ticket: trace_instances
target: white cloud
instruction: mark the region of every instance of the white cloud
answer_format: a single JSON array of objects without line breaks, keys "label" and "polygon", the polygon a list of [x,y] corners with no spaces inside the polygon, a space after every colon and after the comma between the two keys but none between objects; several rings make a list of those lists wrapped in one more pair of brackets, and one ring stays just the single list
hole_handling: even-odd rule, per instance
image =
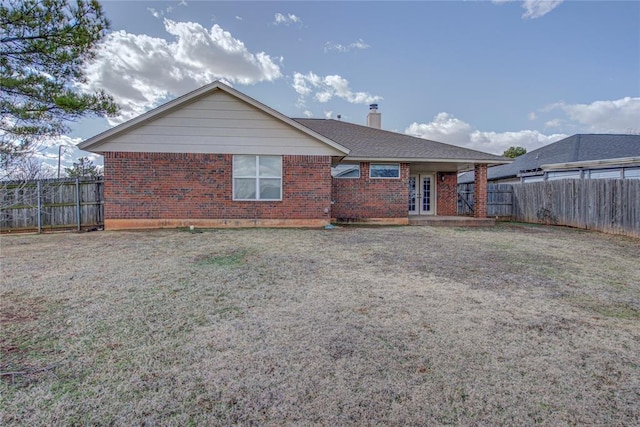
[{"label": "white cloud", "polygon": [[[81,138],[74,138],[64,135],[52,138],[47,138],[47,141],[36,146],[32,154],[27,158],[29,162],[34,162],[34,165],[39,165],[40,169],[46,177],[56,177],[58,170],[58,160],[60,160],[60,175],[65,177],[65,168],[70,166],[81,157],[87,157],[96,165],[102,165],[102,156],[93,153],[89,153],[79,150],[76,145],[81,142]],[[12,168],[9,170],[0,167],[0,177],[6,177],[8,173],[14,174],[20,171]],[[20,169],[20,164],[16,165]]]},{"label": "white cloud", "polygon": [[530,151],[552,142],[559,140],[568,135],[562,134],[545,135],[535,130],[525,130],[509,132],[482,131],[475,129],[469,124],[445,112],[441,112],[429,123],[412,123],[404,132],[408,134],[428,139],[457,145],[473,149],[496,154],[501,154],[511,146],[521,146]]},{"label": "white cloud", "polygon": [[280,13],[276,13],[275,15],[273,24],[276,25],[287,25],[287,26],[293,23],[300,24],[302,23],[302,20],[297,16],[293,14],[287,14],[287,15]]},{"label": "white cloud", "polygon": [[82,85],[83,89],[90,91],[102,89],[113,95],[122,112],[119,118],[109,120],[114,124],[137,116],[160,102],[189,91],[218,79],[231,83],[251,84],[261,81],[271,81],[281,77],[280,66],[265,52],[251,53],[242,42],[216,24],[208,29],[195,22],[177,22],[164,18],[165,31],[173,37],[173,41],[141,34],[133,34],[122,31],[111,32],[100,46],[96,60],[87,67],[87,82]]},{"label": "white cloud", "polygon": [[78,158],[83,156],[78,155],[81,151],[75,146],[83,140],[80,138],[73,138],[66,135],[63,135],[58,137],[51,139],[43,150],[39,151],[36,155],[36,157],[46,162],[48,160],[49,162],[54,161],[56,162],[60,153],[61,163],[64,167],[65,164],[69,165]]},{"label": "white cloud", "polygon": [[156,18],[160,18],[163,13],[161,12],[163,11],[158,11],[155,9],[150,7],[146,9]]},{"label": "white cloud", "polygon": [[534,112],[530,112],[528,115],[529,120],[531,120],[532,121],[537,119],[537,114]]},{"label": "white cloud", "polygon": [[[568,104],[564,102],[554,103],[528,115],[531,120],[544,120],[544,128],[553,129],[553,133],[548,134],[535,130],[524,130],[501,132],[478,130],[468,123],[445,112],[438,113],[429,123],[413,123],[405,129],[405,133],[429,139],[462,146],[496,154],[500,154],[510,146],[521,146],[530,151],[576,133],[627,133],[634,134],[640,132],[640,97],[627,97],[616,100],[598,101],[587,104]],[[558,112],[562,115],[558,118]]]},{"label": "white cloud", "polygon": [[325,111],[324,114],[326,119],[331,119],[333,114],[333,111]]},{"label": "white cloud", "polygon": [[405,133],[422,137],[428,139],[444,142],[456,143],[459,144],[468,141],[472,129],[469,124],[445,112],[441,112],[435,116],[433,120],[429,123],[421,124],[414,122],[405,130]]},{"label": "white cloud", "polygon": [[347,45],[343,45],[338,43],[329,42],[325,43],[324,52],[335,51],[342,52],[340,53],[345,53],[355,49],[361,49],[359,50],[370,48],[371,46],[367,44],[361,39],[360,39],[355,42],[351,43]]},{"label": "white cloud", "polygon": [[535,19],[543,16],[550,12],[561,4],[565,0],[525,0],[522,6],[525,10],[525,12],[522,16],[523,19]]},{"label": "white cloud", "polygon": [[335,97],[354,104],[366,104],[379,101],[383,97],[371,95],[367,92],[354,92],[350,89],[348,80],[338,75],[330,75],[323,77],[318,76],[312,72],[305,74],[295,72],[293,76],[294,81],[292,86],[299,96],[297,105],[301,107],[305,105],[306,98],[313,94],[313,98],[320,103],[326,103]]},{"label": "white cloud", "polygon": [[[561,4],[565,0],[526,0],[522,2],[522,8],[525,9],[525,13],[522,16],[523,19],[535,19],[543,16],[550,12]],[[513,0],[492,0],[492,3],[500,5],[513,2]]]},{"label": "white cloud", "polygon": [[174,10],[173,6],[169,6],[164,10],[158,10],[149,6],[147,9],[155,18],[159,19],[165,16],[165,14],[169,14]]},{"label": "white cloud", "polygon": [[235,18],[235,19],[239,21],[243,21],[243,18],[240,16],[236,15]]},{"label": "white cloud", "polygon": [[470,134],[471,139],[470,148],[492,153],[497,154],[501,154],[507,149],[512,146],[520,146],[526,148],[528,152],[553,142],[566,138],[568,135],[561,133],[546,135],[536,130],[526,130],[506,132],[481,131],[476,130]]},{"label": "white cloud", "polygon": [[564,121],[560,119],[554,119],[546,122],[545,123],[545,127],[548,128],[559,128],[563,126],[564,125]]},{"label": "white cloud", "polygon": [[305,110],[303,113],[304,116],[308,118],[310,118],[314,116],[313,112],[312,112],[309,110]]},{"label": "white cloud", "polygon": [[[583,132],[604,133],[632,133],[637,132],[640,128],[640,97],[627,97],[616,100],[609,100],[595,101],[589,104],[568,104],[561,102],[546,107],[541,111],[550,112],[559,110],[565,114],[569,120]],[[552,123],[561,123],[558,119],[549,121]]]}]

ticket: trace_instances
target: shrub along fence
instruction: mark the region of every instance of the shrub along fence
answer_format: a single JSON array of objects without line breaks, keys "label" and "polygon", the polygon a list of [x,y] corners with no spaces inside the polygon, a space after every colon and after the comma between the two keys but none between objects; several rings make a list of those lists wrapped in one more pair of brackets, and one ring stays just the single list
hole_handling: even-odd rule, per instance
[{"label": "shrub along fence", "polygon": [[84,228],[97,228],[103,226],[103,179],[64,178],[32,181],[14,181],[0,182],[0,232],[21,231],[46,231],[62,229],[75,229],[79,231]]},{"label": "shrub along fence", "polygon": [[[596,230],[609,233],[640,237],[640,180],[634,179],[564,179],[527,183],[505,184],[488,184],[488,216],[495,216],[515,221],[561,225]],[[471,214],[473,205],[473,184],[460,184],[458,188],[459,196],[458,213],[462,215]]]}]

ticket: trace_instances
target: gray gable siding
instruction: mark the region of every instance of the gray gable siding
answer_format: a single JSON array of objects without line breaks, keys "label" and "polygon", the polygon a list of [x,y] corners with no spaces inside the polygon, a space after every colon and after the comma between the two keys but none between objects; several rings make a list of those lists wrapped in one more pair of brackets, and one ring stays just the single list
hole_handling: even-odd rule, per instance
[{"label": "gray gable siding", "polygon": [[80,143],[78,147],[83,150],[99,153],[110,152],[173,152],[237,154],[276,154],[345,156],[350,150],[303,126],[275,110],[218,81],[216,81],[166,103]]},{"label": "gray gable siding", "polygon": [[177,109],[155,117],[141,125],[113,137],[98,147],[98,151],[107,152],[215,153],[224,154],[261,154],[322,155],[337,156],[343,154],[337,150],[282,121],[222,90],[218,90],[191,102],[183,104]]}]

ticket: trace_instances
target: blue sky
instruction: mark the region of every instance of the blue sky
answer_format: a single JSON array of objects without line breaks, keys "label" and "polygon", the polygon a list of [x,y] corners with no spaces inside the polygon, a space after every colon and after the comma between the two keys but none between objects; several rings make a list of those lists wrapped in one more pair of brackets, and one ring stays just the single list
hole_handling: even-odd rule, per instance
[{"label": "blue sky", "polygon": [[[87,67],[88,80],[83,89],[105,88],[121,104],[122,116],[115,119],[87,119],[74,124],[72,132],[54,144],[47,156],[57,158],[57,145],[75,143],[218,78],[290,117],[340,117],[344,120],[364,125],[369,103],[378,102],[383,128],[499,154],[511,145],[519,145],[531,150],[575,133],[640,133],[640,1],[529,1],[313,2],[215,2],[187,1],[107,1],[102,4],[112,24],[111,32],[99,50],[97,61]],[[68,148],[63,158],[66,164],[83,153]]]}]

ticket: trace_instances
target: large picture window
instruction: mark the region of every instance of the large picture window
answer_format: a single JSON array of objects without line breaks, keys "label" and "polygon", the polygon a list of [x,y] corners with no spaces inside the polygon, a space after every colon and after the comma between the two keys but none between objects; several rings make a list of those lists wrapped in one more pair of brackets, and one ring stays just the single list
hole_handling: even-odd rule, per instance
[{"label": "large picture window", "polygon": [[400,178],[400,165],[396,163],[397,164],[378,164],[372,163],[370,166],[370,178]]},{"label": "large picture window", "polygon": [[233,155],[233,200],[282,200],[282,156]]}]

